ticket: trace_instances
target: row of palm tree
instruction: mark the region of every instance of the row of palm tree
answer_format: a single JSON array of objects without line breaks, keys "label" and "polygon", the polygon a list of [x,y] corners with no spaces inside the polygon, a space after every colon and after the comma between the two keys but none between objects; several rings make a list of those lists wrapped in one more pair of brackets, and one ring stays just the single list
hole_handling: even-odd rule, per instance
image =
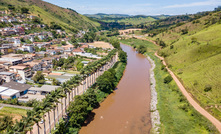
[{"label": "row of palm tree", "polygon": [[[95,83],[95,79],[116,62],[116,58],[115,56],[117,51],[118,50],[114,49],[105,57],[97,61],[93,62],[82,69],[80,73],[82,75],[77,75],[73,77],[68,81],[62,84],[61,87],[53,91],[49,94],[47,94],[43,100],[39,103],[34,106],[33,110],[27,112],[27,115],[22,117],[22,118],[19,122],[17,121],[13,127],[12,131],[15,133],[25,133],[29,131],[32,133],[33,125],[36,124],[38,130],[38,134],[40,133],[40,128],[39,121],[43,119],[44,130],[44,134],[46,134],[46,127],[45,116],[47,112],[48,116],[49,130],[51,134],[51,120],[50,112],[53,112],[54,117],[54,128],[56,123],[56,122],[59,122],[59,103],[61,104],[61,108],[62,116],[64,115],[63,112],[63,99],[65,99],[64,110],[66,114],[67,112],[67,98],[68,100],[68,105],[70,105],[71,99],[72,98],[73,100],[74,96],[79,95],[79,86],[83,84],[83,92],[94,83]],[[56,120],[55,114],[57,111],[57,121]]]}]

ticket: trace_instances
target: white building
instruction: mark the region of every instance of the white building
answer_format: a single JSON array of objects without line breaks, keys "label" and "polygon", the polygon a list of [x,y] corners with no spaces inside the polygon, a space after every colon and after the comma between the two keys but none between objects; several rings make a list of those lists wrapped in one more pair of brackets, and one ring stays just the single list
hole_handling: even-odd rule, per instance
[{"label": "white building", "polygon": [[0,98],[5,100],[9,99],[13,98],[11,99],[18,98],[20,96],[20,92],[18,90],[10,89],[9,88],[0,86]]},{"label": "white building", "polygon": [[15,66],[11,66],[9,69],[9,71],[14,72],[18,74],[19,74],[22,79],[23,80],[27,80],[25,79],[32,76],[32,74],[31,69],[29,65],[17,65]]},{"label": "white building", "polygon": [[9,82],[15,80],[15,74],[14,73],[6,72],[0,72],[0,74],[1,78],[5,80],[5,82]]}]

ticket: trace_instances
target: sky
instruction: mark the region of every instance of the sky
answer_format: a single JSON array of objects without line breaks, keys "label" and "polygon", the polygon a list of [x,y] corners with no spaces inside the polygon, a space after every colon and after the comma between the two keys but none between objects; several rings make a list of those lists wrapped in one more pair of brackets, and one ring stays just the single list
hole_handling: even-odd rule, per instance
[{"label": "sky", "polygon": [[67,7],[75,10],[79,13],[84,14],[94,14],[99,13],[116,14],[120,14],[139,15],[159,15],[163,14],[167,15],[171,15],[190,14],[199,12],[204,11],[210,11],[214,9],[216,7],[221,6],[221,0],[43,0],[48,2],[62,7],[67,8]]}]

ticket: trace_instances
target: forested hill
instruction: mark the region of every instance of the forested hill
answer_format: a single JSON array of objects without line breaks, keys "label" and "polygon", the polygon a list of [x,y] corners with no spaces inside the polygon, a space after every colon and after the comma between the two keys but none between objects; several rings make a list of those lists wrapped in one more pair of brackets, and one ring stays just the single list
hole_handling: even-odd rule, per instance
[{"label": "forested hill", "polygon": [[103,29],[111,29],[115,28],[120,29],[135,28],[139,25],[148,24],[157,20],[164,19],[170,16],[166,15],[151,16],[139,15],[135,15],[119,14],[109,14],[99,13],[97,14],[86,14],[84,15],[90,18],[95,21],[97,21],[102,25]]},{"label": "forested hill", "polygon": [[46,24],[51,24],[51,22],[54,22],[58,24],[63,28],[70,31],[78,30],[82,29],[83,30],[99,27],[100,25],[99,23],[91,20],[85,16],[84,16],[69,8],[63,8],[41,0],[1,0],[0,3],[0,9],[2,10],[7,9],[8,5],[11,5],[15,7],[14,11],[15,10],[19,11],[23,7],[25,7],[29,9],[30,16],[31,15],[32,15],[40,17],[42,22]]}]

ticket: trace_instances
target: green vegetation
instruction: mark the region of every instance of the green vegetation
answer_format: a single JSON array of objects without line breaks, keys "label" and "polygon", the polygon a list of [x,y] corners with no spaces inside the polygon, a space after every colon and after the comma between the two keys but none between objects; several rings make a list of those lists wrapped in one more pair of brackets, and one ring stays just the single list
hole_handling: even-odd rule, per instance
[{"label": "green vegetation", "polygon": [[210,122],[200,114],[191,106],[183,95],[178,88],[176,84],[173,80],[169,83],[164,83],[164,79],[170,74],[166,71],[164,71],[164,67],[159,59],[155,56],[154,55],[155,51],[159,49],[159,47],[147,41],[133,39],[130,39],[126,40],[122,40],[121,42],[125,44],[132,45],[136,44],[136,47],[143,44],[147,47],[147,51],[146,55],[150,56],[155,62],[156,66],[154,71],[155,73],[156,84],[156,88],[158,95],[158,103],[157,107],[159,111],[161,123],[161,128],[159,131],[164,134],[173,133],[183,133],[181,134],[188,133],[200,134],[205,133],[216,133],[218,134],[218,132],[211,122]]},{"label": "green vegetation", "polygon": [[85,16],[89,17],[96,21],[100,22],[104,30],[105,29],[111,29],[115,28],[119,29],[123,29],[135,27],[148,23],[148,24],[157,20],[162,19],[167,17],[169,17],[164,15],[158,16],[151,16],[139,15],[133,16],[121,14],[107,14],[100,13],[96,14],[85,14]]},{"label": "green vegetation", "polygon": [[20,115],[20,117],[23,116],[25,116],[27,111],[24,109],[9,107],[3,107],[0,111],[0,116],[7,116]]},{"label": "green vegetation", "polygon": [[62,121],[57,125],[57,129],[51,133],[57,134],[64,133],[78,133],[78,132],[85,121],[88,117],[89,113],[95,108],[99,107],[99,102],[103,101],[104,97],[105,98],[113,91],[120,80],[123,74],[123,72],[127,64],[120,61],[114,65],[114,67],[104,72],[104,74],[97,78],[97,81],[93,88],[89,88],[83,95],[79,96],[75,96],[75,101],[71,103],[70,108],[69,106],[68,111],[70,119],[67,127],[64,127],[64,122]]},{"label": "green vegetation", "polygon": [[0,109],[0,133],[5,133],[5,129],[6,130],[9,132],[12,128],[13,124],[13,120],[14,121],[18,120],[22,118],[22,116],[25,116],[27,112],[26,110],[18,108],[6,107],[2,107],[4,108]]},{"label": "green vegetation", "polygon": [[59,60],[55,60],[55,59],[52,61],[54,70],[58,69],[56,68],[59,67],[60,67],[65,70],[71,68],[73,68],[75,65],[75,61],[78,60],[74,57],[70,56],[66,59],[64,58],[60,58]]},{"label": "green vegetation", "polygon": [[37,71],[37,73],[32,77],[34,78],[32,78],[35,83],[44,84],[45,82],[45,78],[43,74],[42,75],[42,71]]},{"label": "green vegetation", "polygon": [[[221,12],[220,11],[216,12],[213,12],[209,14],[194,21],[183,24],[183,25],[172,28],[166,32],[161,33],[152,39],[158,39],[162,40],[165,44],[164,48],[158,52],[160,55],[165,57],[165,59],[170,68],[182,82],[187,90],[188,90],[200,104],[204,108],[219,120],[221,121],[221,106],[220,108],[221,100],[220,88],[221,86],[221,68],[220,70],[221,64],[220,60],[221,58],[221,48],[220,46],[221,42],[221,38],[220,34],[221,30],[220,18]],[[183,35],[182,29],[187,29],[188,33]]]},{"label": "green vegetation", "polygon": [[12,118],[9,116],[2,116],[4,117],[0,118],[0,133],[4,133],[5,130],[10,130],[13,123]]},{"label": "green vegetation", "polygon": [[9,0],[11,1],[5,0],[1,0],[1,4],[0,2],[1,7],[6,9],[9,7],[10,10],[26,13],[30,13],[31,15],[38,16],[40,17],[42,22],[46,24],[51,25],[51,22],[55,22],[64,29],[65,29],[71,32],[77,32],[77,30],[80,30],[85,29],[83,30],[89,29],[93,29],[100,26],[100,24],[96,22],[91,20],[84,16],[69,8],[65,9],[41,0],[36,1],[30,0],[26,1],[22,0]]}]

